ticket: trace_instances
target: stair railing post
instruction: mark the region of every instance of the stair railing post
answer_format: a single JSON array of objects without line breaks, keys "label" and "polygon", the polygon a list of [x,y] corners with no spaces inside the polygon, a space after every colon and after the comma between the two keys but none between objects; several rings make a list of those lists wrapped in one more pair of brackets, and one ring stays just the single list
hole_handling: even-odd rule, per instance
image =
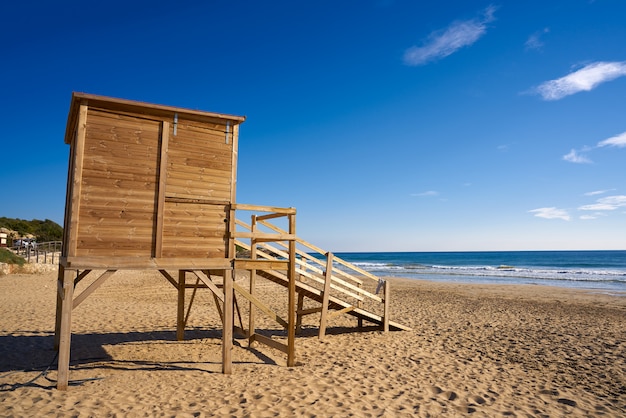
[{"label": "stair railing post", "polygon": [[[289,286],[288,291],[288,329],[287,366],[291,367],[295,366],[295,351],[296,303],[296,257],[296,243],[295,239],[290,239],[288,243],[289,251],[288,274]],[[295,214],[288,214],[289,226],[289,234],[295,237],[296,231],[296,223]]]},{"label": "stair railing post", "polygon": [[324,288],[322,298],[322,308],[320,318],[320,326],[318,338],[321,340],[324,338],[327,325],[328,309],[329,300],[330,292],[330,287],[332,279],[333,252],[328,252],[326,255],[327,259],[325,275]]},{"label": "stair railing post", "polygon": [[[250,347],[254,347],[255,329],[255,310],[256,308],[253,303],[249,300],[248,346]],[[256,269],[249,270],[249,291],[251,295],[255,295],[256,279]],[[253,261],[257,259],[257,243],[254,237],[250,239],[250,257]],[[253,236],[257,230],[257,217],[254,213],[251,217],[251,226],[250,230]]]},{"label": "stair railing post", "polygon": [[384,289],[384,311],[383,326],[383,330],[385,333],[389,332],[390,310],[390,282],[387,280],[385,280]]}]

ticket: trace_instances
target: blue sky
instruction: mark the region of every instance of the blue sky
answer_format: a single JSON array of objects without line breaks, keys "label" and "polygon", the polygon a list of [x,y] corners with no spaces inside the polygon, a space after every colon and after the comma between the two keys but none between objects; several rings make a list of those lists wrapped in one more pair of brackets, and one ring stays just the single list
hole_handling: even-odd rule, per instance
[{"label": "blue sky", "polygon": [[63,223],[68,152],[63,136],[72,91],[248,116],[240,131],[237,202],[298,208],[297,235],[330,251],[413,251],[626,249],[626,2],[619,0],[438,1],[380,0],[342,1],[103,1],[26,1],[4,4],[0,10],[1,60],[0,70],[2,161],[0,216],[45,219]]}]

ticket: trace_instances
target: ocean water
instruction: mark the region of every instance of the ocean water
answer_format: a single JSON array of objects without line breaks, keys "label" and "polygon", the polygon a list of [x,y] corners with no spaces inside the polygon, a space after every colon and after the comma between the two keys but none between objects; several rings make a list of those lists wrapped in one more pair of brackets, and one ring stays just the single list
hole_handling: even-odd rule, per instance
[{"label": "ocean water", "polygon": [[626,292],[626,251],[497,251],[495,252],[385,252],[363,253],[336,253],[335,255],[377,276],[390,276],[441,281],[448,281],[487,284],[535,284]]}]

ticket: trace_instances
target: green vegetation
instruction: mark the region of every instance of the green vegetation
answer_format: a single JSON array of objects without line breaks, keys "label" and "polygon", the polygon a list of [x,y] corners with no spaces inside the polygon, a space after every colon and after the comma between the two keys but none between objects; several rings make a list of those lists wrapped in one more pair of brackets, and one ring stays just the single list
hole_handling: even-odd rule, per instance
[{"label": "green vegetation", "polygon": [[21,266],[25,264],[25,259],[16,255],[10,251],[5,248],[0,248],[0,263],[12,264],[16,264]]},{"label": "green vegetation", "polygon": [[18,236],[13,238],[21,237],[31,233],[38,242],[58,241],[62,240],[63,234],[63,228],[52,220],[46,219],[45,221],[34,219],[30,221],[14,218],[0,217],[0,226],[17,232]]}]

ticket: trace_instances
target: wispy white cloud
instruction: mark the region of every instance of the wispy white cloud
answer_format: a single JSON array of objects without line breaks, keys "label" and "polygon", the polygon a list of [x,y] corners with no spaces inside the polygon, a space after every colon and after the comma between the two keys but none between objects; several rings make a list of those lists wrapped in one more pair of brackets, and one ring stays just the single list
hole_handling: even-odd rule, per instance
[{"label": "wispy white cloud", "polygon": [[483,11],[479,17],[473,19],[453,22],[448,27],[431,33],[424,42],[422,46],[413,46],[407,49],[404,54],[404,64],[412,66],[418,66],[447,57],[458,50],[466,46],[472,45],[486,33],[487,29],[487,24],[495,19],[494,14],[497,8],[493,6],[489,6]]},{"label": "wispy white cloud", "polygon": [[567,154],[563,156],[563,160],[575,163],[591,163],[591,160],[581,153],[584,152],[588,152],[594,149],[608,147],[613,147],[622,148],[626,147],[626,132],[620,134],[604,140],[598,142],[595,146],[591,147],[584,147],[580,150],[573,149]]},{"label": "wispy white cloud", "polygon": [[600,217],[604,217],[607,216],[606,213],[598,212],[591,214],[580,215],[579,219],[584,220],[591,220],[596,219]]},{"label": "wispy white cloud", "polygon": [[567,221],[569,221],[571,218],[569,214],[566,210],[560,209],[553,207],[545,207],[543,208],[539,208],[529,211],[530,213],[534,213],[534,216],[547,219],[561,219]]},{"label": "wispy white cloud", "polygon": [[431,190],[429,191],[422,192],[420,193],[416,193],[412,194],[412,196],[423,197],[427,197],[438,196],[439,194],[439,192]]},{"label": "wispy white cloud", "polygon": [[579,154],[575,149],[572,149],[569,153],[563,156],[563,160],[575,163],[591,163],[592,161],[583,155]]},{"label": "wispy white cloud", "polygon": [[595,204],[584,205],[578,208],[579,210],[590,211],[610,211],[615,210],[619,208],[626,207],[626,195],[616,195],[614,196],[609,196],[598,199]]},{"label": "wispy white cloud", "polygon": [[544,29],[536,32],[530,35],[530,36],[525,43],[525,50],[540,50],[545,45],[541,38],[542,35],[549,33],[549,28],[544,28]]},{"label": "wispy white cloud", "polygon": [[606,190],[600,190],[588,192],[583,195],[587,196],[594,196],[607,193],[608,192],[613,190],[615,189],[610,189]]},{"label": "wispy white cloud", "polygon": [[623,133],[615,136],[599,142],[597,145],[598,148],[603,147],[609,146],[610,147],[617,147],[621,148],[626,147],[626,132]]},{"label": "wispy white cloud", "polygon": [[589,91],[603,83],[626,75],[626,61],[620,62],[596,62],[589,64],[578,70],[558,79],[546,81],[536,88],[536,92],[540,94],[544,100],[558,100],[570,95],[583,91]]}]

